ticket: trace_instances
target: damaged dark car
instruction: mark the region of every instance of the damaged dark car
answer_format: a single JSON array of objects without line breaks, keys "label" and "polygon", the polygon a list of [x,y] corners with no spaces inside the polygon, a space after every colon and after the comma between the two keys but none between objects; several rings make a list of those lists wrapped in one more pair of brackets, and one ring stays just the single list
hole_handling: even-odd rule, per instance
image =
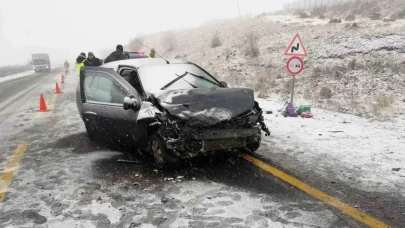
[{"label": "damaged dark car", "polygon": [[84,122],[88,135],[93,141],[101,136],[134,146],[141,151],[149,151],[154,157],[156,164],[160,167],[177,165],[181,160],[221,151],[241,151],[253,153],[259,148],[263,130],[266,135],[270,134],[262,115],[262,111],[254,98],[253,90],[246,88],[227,88],[226,83],[219,81],[202,68],[193,63],[182,60],[166,60],[158,58],[154,59],[134,59],[118,61],[106,64],[101,67],[83,67],[80,73],[80,84],[78,88],[76,101],[80,115]]}]

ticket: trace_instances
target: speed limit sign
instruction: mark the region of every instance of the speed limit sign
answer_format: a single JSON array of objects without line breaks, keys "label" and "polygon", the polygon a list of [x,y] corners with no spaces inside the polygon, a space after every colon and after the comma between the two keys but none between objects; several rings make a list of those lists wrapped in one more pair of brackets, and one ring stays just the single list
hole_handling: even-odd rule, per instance
[{"label": "speed limit sign", "polygon": [[294,56],[295,57],[291,57],[287,62],[287,70],[290,74],[295,75],[300,74],[302,72],[304,68],[304,64],[302,59],[298,57]]}]

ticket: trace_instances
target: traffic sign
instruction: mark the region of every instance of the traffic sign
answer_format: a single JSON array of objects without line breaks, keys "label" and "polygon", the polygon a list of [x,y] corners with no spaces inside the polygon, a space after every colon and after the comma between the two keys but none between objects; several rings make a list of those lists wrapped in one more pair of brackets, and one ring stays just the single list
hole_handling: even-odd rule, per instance
[{"label": "traffic sign", "polygon": [[291,42],[284,54],[284,55],[289,56],[306,56],[308,55],[305,47],[299,34],[297,33]]},{"label": "traffic sign", "polygon": [[290,74],[295,75],[299,74],[303,71],[304,67],[304,63],[302,59],[298,57],[294,56],[295,57],[291,57],[287,62],[287,70]]}]

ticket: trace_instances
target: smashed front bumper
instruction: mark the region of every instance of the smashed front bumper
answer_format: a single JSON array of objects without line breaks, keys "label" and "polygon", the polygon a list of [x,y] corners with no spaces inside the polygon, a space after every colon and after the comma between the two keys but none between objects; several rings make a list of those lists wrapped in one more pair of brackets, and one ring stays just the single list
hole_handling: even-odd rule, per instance
[{"label": "smashed front bumper", "polygon": [[233,149],[238,149],[243,148],[252,143],[256,143],[260,142],[261,138],[261,131],[260,127],[253,127],[251,128],[229,129],[212,129],[202,130],[196,131],[191,133],[189,138],[184,140],[168,140],[166,143],[167,147],[172,150],[180,157],[185,158],[189,158],[197,156],[204,153],[219,151]]}]

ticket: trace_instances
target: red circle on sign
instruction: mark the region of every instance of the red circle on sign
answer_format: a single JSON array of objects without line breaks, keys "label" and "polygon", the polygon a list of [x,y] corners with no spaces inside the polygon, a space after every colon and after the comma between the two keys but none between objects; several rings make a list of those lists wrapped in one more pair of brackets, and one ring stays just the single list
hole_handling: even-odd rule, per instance
[{"label": "red circle on sign", "polygon": [[[295,75],[299,74],[303,71],[304,67],[304,63],[302,59],[298,57],[294,56],[295,57],[291,57],[287,62],[287,70],[290,74]],[[295,72],[290,69],[290,65],[291,61],[293,61],[294,60],[298,60],[300,64],[300,66],[301,66],[299,70]]]}]

